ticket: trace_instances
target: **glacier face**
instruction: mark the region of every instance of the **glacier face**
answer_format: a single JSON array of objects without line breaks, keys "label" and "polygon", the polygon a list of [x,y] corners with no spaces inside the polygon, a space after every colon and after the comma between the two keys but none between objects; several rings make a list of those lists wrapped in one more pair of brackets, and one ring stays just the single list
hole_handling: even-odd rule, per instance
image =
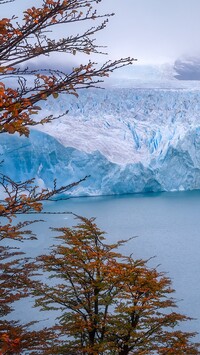
[{"label": "glacier face", "polygon": [[78,99],[68,95],[60,95],[58,99],[50,99],[42,103],[42,114],[48,115],[52,113],[58,115],[65,110],[69,111],[68,115],[64,118],[56,120],[53,123],[32,131],[29,139],[3,134],[1,135],[0,150],[1,156],[4,161],[1,165],[1,172],[9,175],[18,182],[35,176],[39,185],[51,187],[56,177],[58,184],[68,184],[82,178],[86,175],[91,175],[88,179],[70,192],[75,195],[100,195],[158,191],[188,190],[200,188],[200,88],[193,89],[192,87],[186,89],[168,88],[164,89],[146,88],[120,88],[116,87],[103,90],[82,90]]}]

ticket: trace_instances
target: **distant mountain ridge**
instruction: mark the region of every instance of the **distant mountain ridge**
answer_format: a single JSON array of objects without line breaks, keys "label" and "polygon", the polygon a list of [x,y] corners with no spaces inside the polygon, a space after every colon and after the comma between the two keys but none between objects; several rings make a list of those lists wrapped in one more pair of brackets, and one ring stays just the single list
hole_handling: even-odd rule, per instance
[{"label": "distant mountain ridge", "polygon": [[157,87],[162,87],[167,84],[170,86],[171,81],[171,86],[178,87],[180,84],[182,88],[185,86],[178,81],[200,81],[200,57],[195,57],[191,56],[189,57],[183,57],[177,58],[174,63],[156,64],[148,64],[144,65],[136,62],[131,66],[124,69],[118,73],[116,73],[116,78],[119,74],[119,78],[122,80],[130,80],[135,83],[142,85],[147,86],[150,84],[155,86],[157,83]]},{"label": "distant mountain ridge", "polygon": [[187,57],[185,58],[181,58],[176,60],[174,64],[174,69],[175,73],[174,77],[179,80],[200,80],[200,58],[196,57]]}]

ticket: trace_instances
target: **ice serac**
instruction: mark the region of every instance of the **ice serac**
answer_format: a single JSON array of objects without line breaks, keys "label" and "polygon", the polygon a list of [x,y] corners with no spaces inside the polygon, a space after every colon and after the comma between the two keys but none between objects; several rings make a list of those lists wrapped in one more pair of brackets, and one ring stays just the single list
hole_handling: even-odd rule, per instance
[{"label": "ice serac", "polygon": [[1,165],[1,171],[17,181],[35,177],[40,186],[52,187],[55,177],[59,185],[68,184],[90,175],[88,179],[69,193],[76,195],[100,195],[165,191],[200,189],[200,89],[191,87],[185,88],[167,88],[163,89],[141,88],[136,89],[128,88],[112,88],[104,90],[81,91],[78,101],[74,96],[62,95],[57,100],[51,99],[43,103],[42,115],[54,114],[59,115],[63,110],[69,110],[69,115],[37,130],[32,130],[29,138],[1,134],[0,147],[1,156],[4,161]]},{"label": "ice serac", "polygon": [[55,139],[49,135],[38,131],[32,131],[29,138],[21,138],[4,134],[1,135],[1,144],[0,149],[3,162],[1,165],[1,173],[8,175],[13,179],[18,182],[26,180],[35,177],[38,185],[42,187],[53,187],[53,182],[56,177],[58,185],[66,185],[83,178],[87,175],[90,175],[87,180],[70,192],[75,195],[85,195],[118,194],[152,190],[156,191],[160,188],[154,186],[152,171],[145,169],[141,163],[133,164],[129,164],[123,167],[106,159],[100,152],[96,151],[90,153],[86,153],[70,147],[64,147]]}]

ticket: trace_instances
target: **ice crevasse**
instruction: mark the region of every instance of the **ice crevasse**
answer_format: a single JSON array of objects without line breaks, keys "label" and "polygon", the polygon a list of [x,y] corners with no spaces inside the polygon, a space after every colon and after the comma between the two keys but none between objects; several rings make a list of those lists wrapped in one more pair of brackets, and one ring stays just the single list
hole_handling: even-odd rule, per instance
[{"label": "ice crevasse", "polygon": [[68,109],[68,115],[64,118],[56,120],[52,123],[32,130],[29,138],[21,137],[16,135],[1,134],[0,147],[1,161],[1,173],[8,175],[16,181],[23,181],[35,176],[37,184],[41,186],[52,187],[56,177],[58,185],[66,185],[90,175],[85,181],[68,193],[78,196],[87,195],[101,195],[200,189],[200,89],[176,89],[120,88],[116,87],[103,90],[84,90],[80,92],[79,99],[69,95],[60,95],[56,100],[52,98],[42,103],[41,116],[52,114],[58,115]]}]

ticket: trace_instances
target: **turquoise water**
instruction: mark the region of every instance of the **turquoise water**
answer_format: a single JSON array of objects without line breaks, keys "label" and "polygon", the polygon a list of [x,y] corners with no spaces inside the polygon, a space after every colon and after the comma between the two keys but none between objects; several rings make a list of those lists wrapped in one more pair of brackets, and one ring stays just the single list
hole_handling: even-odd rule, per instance
[{"label": "turquoise water", "polygon": [[[58,202],[48,202],[45,207],[46,211],[71,212],[88,217],[96,217],[96,222],[98,226],[107,232],[108,241],[110,242],[135,236],[138,236],[123,247],[122,252],[128,254],[132,253],[137,258],[149,258],[155,256],[149,263],[154,266],[159,265],[159,271],[166,271],[173,282],[173,286],[176,290],[176,298],[178,299],[179,311],[197,319],[182,326],[182,328],[189,330],[200,331],[200,309],[199,305],[200,295],[200,191],[194,191],[190,192],[180,192],[153,194],[145,194],[101,197],[85,198],[76,198]],[[34,226],[35,231],[40,235],[38,241],[25,242],[24,247],[28,253],[35,255],[48,250],[48,245],[53,244],[53,233],[48,230],[49,226],[57,227],[66,225],[67,226],[77,223],[67,214],[59,214],[55,215],[44,215],[45,223],[40,223]]]}]

